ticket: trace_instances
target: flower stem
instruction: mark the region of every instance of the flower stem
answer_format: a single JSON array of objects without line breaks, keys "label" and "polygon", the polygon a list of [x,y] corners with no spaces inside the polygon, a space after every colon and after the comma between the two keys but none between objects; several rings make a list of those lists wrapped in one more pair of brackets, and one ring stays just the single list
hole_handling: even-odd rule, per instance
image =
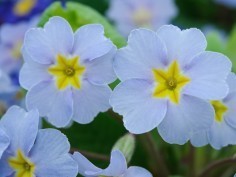
[{"label": "flower stem", "polygon": [[198,176],[199,177],[207,177],[212,176],[210,175],[213,171],[228,165],[230,166],[231,165],[235,165],[236,163],[236,157],[230,157],[232,158],[228,158],[216,161],[212,163],[203,170]]},{"label": "flower stem", "polygon": [[189,168],[188,176],[190,177],[194,177],[196,176],[195,163],[195,147],[193,147],[190,143],[189,145],[189,151],[188,160],[189,166],[188,170]]},{"label": "flower stem", "polygon": [[141,140],[143,145],[146,150],[151,161],[153,162],[151,167],[154,174],[154,176],[161,177],[168,177],[169,174],[168,169],[163,159],[161,154],[158,149],[156,143],[153,138],[151,132],[144,134],[140,136],[140,140]]},{"label": "flower stem", "polygon": [[83,150],[80,150],[76,148],[71,148],[70,151],[71,155],[72,154],[75,152],[79,152],[86,157],[89,158],[96,160],[100,160],[102,161],[109,162],[110,160],[110,158],[108,156],[101,154],[96,153]]}]

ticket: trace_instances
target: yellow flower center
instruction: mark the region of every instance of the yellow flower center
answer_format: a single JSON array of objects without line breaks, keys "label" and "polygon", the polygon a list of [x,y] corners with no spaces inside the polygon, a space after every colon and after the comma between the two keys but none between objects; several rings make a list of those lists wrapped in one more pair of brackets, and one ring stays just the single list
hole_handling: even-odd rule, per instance
[{"label": "yellow flower center", "polygon": [[16,15],[21,16],[22,16],[26,15],[31,12],[35,5],[37,1],[38,0],[18,0],[18,1],[14,7],[14,9],[13,10]]},{"label": "yellow flower center", "polygon": [[142,7],[138,9],[134,12],[134,13],[132,17],[133,20],[135,24],[139,27],[148,27],[148,29],[151,25],[152,14],[151,13],[147,8]]},{"label": "yellow flower center", "polygon": [[11,51],[11,54],[14,59],[20,59],[22,55],[21,56],[21,52],[22,42],[20,41],[16,43],[13,47]]},{"label": "yellow flower center", "polygon": [[180,99],[181,92],[184,86],[189,82],[190,82],[190,79],[184,75],[182,73],[180,69],[179,65],[177,61],[174,61],[169,67],[167,70],[159,69],[153,69],[154,81],[155,79],[156,86],[153,93],[153,96],[157,98],[169,98],[169,100],[176,104],[178,104]]},{"label": "yellow flower center", "polygon": [[31,162],[28,158],[24,156],[23,152],[20,150],[18,150],[16,156],[14,157],[10,157],[8,160],[9,165],[16,173],[16,177],[34,177],[35,167],[34,163]]},{"label": "yellow flower center", "polygon": [[215,111],[215,120],[219,122],[222,122],[224,118],[224,114],[227,112],[228,108],[223,102],[219,101],[211,101],[211,103]]},{"label": "yellow flower center", "polygon": [[81,65],[80,65],[78,56],[71,58],[66,58],[65,56],[59,55],[58,55],[56,60],[57,60],[56,64],[52,66],[48,69],[49,73],[54,76],[58,90],[62,90],[68,87],[69,86],[79,89],[81,88],[81,78],[83,74],[85,71],[85,67]]}]

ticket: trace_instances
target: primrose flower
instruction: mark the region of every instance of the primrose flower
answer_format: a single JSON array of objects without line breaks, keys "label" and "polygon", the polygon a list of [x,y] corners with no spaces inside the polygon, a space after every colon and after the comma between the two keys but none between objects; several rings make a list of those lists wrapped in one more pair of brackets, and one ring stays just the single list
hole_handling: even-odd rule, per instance
[{"label": "primrose flower", "polygon": [[23,62],[22,60],[21,49],[26,31],[32,27],[36,26],[37,22],[38,22],[38,18],[35,18],[28,22],[22,22],[15,24],[3,24],[0,29],[0,41],[1,39],[0,48],[1,56],[0,65],[0,69],[11,76],[12,76],[12,81],[13,79],[16,83],[18,79],[18,74]]},{"label": "primrose flower", "polygon": [[230,89],[228,94],[224,99],[220,100],[214,100],[210,101],[215,111],[215,117],[213,125],[208,130],[200,132],[197,133],[192,136],[191,141],[194,146],[203,146],[209,143],[210,145],[216,149],[219,149],[228,145],[235,145],[236,143],[236,136],[235,138],[236,130],[236,121],[235,119],[236,111],[235,107],[236,103],[236,78],[235,74],[231,73],[228,77],[227,82],[229,86],[229,90]]},{"label": "primrose flower", "polygon": [[0,130],[5,132],[8,137],[10,143],[7,148],[4,152],[0,161],[0,177],[12,176],[19,177],[35,177],[33,176],[42,177],[50,177],[54,176],[65,177],[76,177],[78,170],[77,164],[72,158],[70,154],[68,153],[70,148],[69,142],[65,136],[57,130],[50,129],[38,130],[39,116],[38,112],[34,110],[27,112],[16,106],[12,106],[3,117],[0,122]]},{"label": "primrose flower", "polygon": [[118,150],[113,150],[111,156],[110,165],[105,169],[101,169],[92,164],[92,163],[81,154],[79,152],[75,152],[73,156],[73,157],[78,164],[79,170],[79,174],[80,174],[86,177],[102,177],[100,176],[107,177],[152,177],[152,175],[146,169],[139,167],[133,166],[128,168],[126,160],[123,154]]},{"label": "primrose flower", "polygon": [[23,87],[28,90],[26,97],[26,105],[28,109],[38,108],[41,117],[46,117],[49,122],[58,127],[63,127],[69,124],[72,119],[83,124],[91,122],[98,113],[106,111],[110,108],[109,101],[111,90],[108,85],[116,79],[112,66],[116,48],[111,41],[104,36],[104,29],[101,25],[93,24],[84,26],[78,29],[74,35],[70,26],[66,20],[60,17],[52,17],[43,29],[39,28],[29,30],[26,35],[23,48],[23,53],[25,62],[20,74],[20,82]]},{"label": "primrose flower", "polygon": [[236,1],[234,0],[215,0],[217,3],[222,4],[231,8],[235,8],[236,6]]},{"label": "primrose flower", "polygon": [[205,100],[216,100],[224,98],[228,92],[228,86],[226,82],[226,78],[230,72],[232,64],[228,58],[219,53],[204,51],[207,44],[204,36],[199,29],[190,29],[181,31],[178,27],[168,25],[160,28],[157,33],[144,29],[139,29],[132,31],[129,37],[127,46],[119,50],[115,59],[114,68],[118,78],[122,81],[115,89],[110,100],[113,110],[122,115],[125,127],[132,133],[139,134],[147,132],[157,127],[160,134],[165,141],[172,143],[183,144],[188,141],[192,133],[209,128],[213,124],[214,111],[211,105]]},{"label": "primrose flower", "polygon": [[32,18],[32,17],[41,13],[54,1],[52,0],[7,0],[5,1],[1,1],[0,10],[0,22],[5,23],[15,23],[24,20],[28,20]]},{"label": "primrose flower", "polygon": [[109,9],[107,14],[110,19],[114,21],[118,29],[124,36],[128,36],[131,30],[132,30],[139,27],[143,27],[152,29],[156,29],[160,27],[162,25],[169,23],[171,19],[177,15],[177,10],[176,5],[175,5],[173,0],[112,0],[111,2],[110,9]]}]

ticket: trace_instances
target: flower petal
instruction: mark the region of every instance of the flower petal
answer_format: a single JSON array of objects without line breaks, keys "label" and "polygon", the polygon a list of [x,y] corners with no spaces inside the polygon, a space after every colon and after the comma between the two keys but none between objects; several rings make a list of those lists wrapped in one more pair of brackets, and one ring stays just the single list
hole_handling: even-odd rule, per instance
[{"label": "flower petal", "polygon": [[1,138],[0,145],[0,160],[2,156],[2,155],[9,145],[10,144],[10,140],[6,133],[1,128],[0,130],[0,140]]},{"label": "flower petal", "polygon": [[60,131],[53,129],[45,129],[43,130],[39,130],[35,144],[31,152],[31,160],[35,163],[37,168],[35,172],[36,176],[43,177],[50,177],[54,176],[63,177],[67,176],[76,177],[78,170],[78,168],[77,164],[72,158],[69,154],[70,145],[66,136],[61,133]]},{"label": "flower petal", "polygon": [[41,82],[42,81],[49,80],[51,77],[48,72],[47,70],[49,66],[50,65],[45,65],[34,62],[30,56],[25,49],[22,50],[23,58],[24,58],[26,63],[25,63],[21,69],[19,79],[19,81],[22,87],[28,90],[35,85]]},{"label": "flower petal", "polygon": [[213,122],[214,118],[214,111],[212,106],[207,102],[192,96],[182,95],[182,97],[179,104],[175,105],[171,103],[169,103],[166,116],[158,128],[158,130],[162,138],[167,142],[171,144],[183,144],[187,142],[193,134],[210,128]]},{"label": "flower petal", "polygon": [[127,165],[126,160],[123,154],[118,150],[114,150],[113,152],[112,150],[111,157],[110,165],[99,175],[112,176],[121,176],[125,173],[127,169]]},{"label": "flower petal", "polygon": [[186,67],[185,73],[191,80],[186,86],[184,89],[184,93],[190,95],[204,99],[211,100],[219,100],[223,98],[227,95],[229,90],[227,85],[226,80],[227,77],[230,72],[232,64],[231,63],[229,59],[225,56],[219,53],[211,52],[204,52],[194,57],[194,58],[190,64]]},{"label": "flower petal", "polygon": [[113,69],[113,62],[114,56],[116,52],[116,48],[113,48],[109,53],[101,57],[88,62],[86,62],[86,71],[84,75],[84,77],[88,79],[91,83],[98,84],[108,84],[112,82],[116,79],[116,76]]},{"label": "flower petal", "polygon": [[236,111],[235,107],[236,103],[236,75],[234,73],[230,73],[227,79],[227,82],[229,86],[229,94],[223,99],[223,103],[227,106],[228,109],[224,116],[225,121],[231,126],[235,128],[236,128],[236,118],[235,120]]},{"label": "flower petal", "polygon": [[129,37],[128,42],[128,46],[118,50],[114,63],[114,68],[117,75],[119,79],[123,81],[129,79],[133,78],[146,79],[153,79],[152,68],[158,68],[162,67],[166,64],[167,60],[167,56],[166,49],[164,45],[158,37],[155,32],[145,29],[138,29],[132,31]]},{"label": "flower petal", "polygon": [[9,165],[10,164],[6,163],[8,160],[12,155],[13,154],[9,154],[6,150],[5,152],[0,159],[0,170],[1,172],[0,177],[14,177],[14,173],[12,169]]},{"label": "flower petal", "polygon": [[236,143],[236,135],[235,137],[236,132],[236,128],[234,128],[230,126],[225,122],[217,122],[215,121],[209,132],[209,141],[212,147],[214,147],[216,149],[221,149],[223,147],[230,145],[235,145]]},{"label": "flower petal", "polygon": [[208,135],[207,131],[199,131],[201,132],[194,133],[190,140],[191,140],[191,144],[196,147],[201,147],[207,145],[209,142]]},{"label": "flower petal", "polygon": [[81,60],[83,61],[88,60],[92,60],[96,58],[98,58],[108,53],[114,46],[112,42],[107,38],[104,35],[104,29],[102,25],[98,24],[90,24],[82,27],[78,29],[75,33],[75,39],[73,51],[73,54],[80,56]]},{"label": "flower petal", "polygon": [[132,133],[139,134],[147,132],[158,126],[163,119],[166,113],[167,107],[167,101],[163,99],[157,99],[152,96],[153,85],[149,81],[138,79],[132,79],[125,81],[118,85],[115,89],[110,99],[110,103],[112,106],[114,111],[118,113],[124,117],[123,119],[126,129]]},{"label": "flower petal", "polygon": [[73,102],[72,93],[70,89],[66,89],[65,91],[62,91],[58,93],[55,99],[50,111],[47,115],[47,118],[50,123],[57,127],[63,127],[67,126],[70,122],[73,114]]},{"label": "flower petal", "polygon": [[84,124],[90,123],[96,117],[99,112],[103,112],[107,111],[110,107],[109,102],[109,98],[111,94],[111,89],[107,86],[102,86],[94,85],[85,80],[82,83],[82,88],[79,90],[73,90],[73,98],[74,102],[73,111],[74,109],[73,120],[74,120],[79,123]]},{"label": "flower petal", "polygon": [[204,51],[206,49],[207,43],[205,37],[201,31],[197,29],[193,28],[181,31],[178,27],[171,25],[166,25],[162,27],[157,31],[158,38],[159,36],[163,41],[167,48],[169,62],[174,61],[172,60],[177,60],[179,61],[181,66],[185,66],[188,62],[190,62],[193,57],[199,53]]},{"label": "flower petal", "polygon": [[145,169],[140,167],[132,166],[131,167],[130,166],[124,176],[125,177],[152,177],[152,174]]},{"label": "flower petal", "polygon": [[38,28],[33,29],[29,30],[26,34],[24,43],[23,47],[28,51],[33,60],[39,63],[44,64],[50,64],[54,62],[57,55],[59,54],[63,55],[67,55],[71,52],[73,45],[74,38],[73,37],[73,32],[68,22],[64,19],[60,17],[53,17],[49,19],[49,20],[45,25],[44,29]]},{"label": "flower petal", "polygon": [[0,123],[4,128],[11,142],[10,147],[9,145],[10,152],[14,153],[19,149],[20,149],[25,153],[23,154],[28,154],[34,144],[38,131],[39,121],[39,115],[38,111],[34,110],[27,112],[21,108],[17,106],[12,106],[2,118]]},{"label": "flower petal", "polygon": [[78,167],[79,173],[80,174],[84,176],[88,175],[85,173],[101,173],[101,171],[104,171],[102,169],[98,168],[94,165],[85,157],[80,153],[79,152],[75,152],[73,155],[73,159],[78,163]]},{"label": "flower petal", "polygon": [[29,90],[26,96],[26,105],[28,109],[38,108],[41,117],[47,116],[48,121],[57,127],[65,127],[70,122],[73,112],[73,105],[72,94],[70,88],[67,89],[62,91],[58,91],[55,84],[51,81],[43,81],[45,82],[41,82],[33,87]]},{"label": "flower petal", "polygon": [[224,116],[225,121],[230,125],[235,128],[236,128],[236,121],[235,119],[236,111],[235,107],[236,103],[236,92],[231,92],[223,101],[225,105],[226,105],[228,109]]},{"label": "flower petal", "polygon": [[235,73],[232,72],[228,75],[227,82],[229,86],[229,93],[231,93],[236,92],[236,77]]},{"label": "flower petal", "polygon": [[101,171],[97,172],[93,171],[86,171],[85,174],[89,176],[121,176],[125,173],[127,169],[127,165],[126,160],[123,154],[118,150],[113,150],[111,154],[111,160],[109,166],[105,169]]}]

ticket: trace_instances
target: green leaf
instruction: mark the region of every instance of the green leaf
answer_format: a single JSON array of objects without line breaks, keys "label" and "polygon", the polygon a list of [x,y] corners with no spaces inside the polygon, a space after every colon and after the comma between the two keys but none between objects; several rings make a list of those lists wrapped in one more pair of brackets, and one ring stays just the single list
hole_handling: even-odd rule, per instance
[{"label": "green leaf", "polygon": [[206,36],[208,44],[207,49],[207,50],[212,51],[218,52],[225,53],[225,51],[226,45],[222,38],[218,32],[213,31],[213,32],[210,33]]},{"label": "green leaf", "polygon": [[120,35],[115,29],[100,13],[88,6],[79,3],[73,2],[67,2],[64,8],[60,2],[55,2],[44,12],[39,23],[39,26],[44,26],[44,24],[48,21],[50,17],[55,16],[60,16],[64,18],[69,22],[72,27],[74,31],[78,29],[80,27],[87,24],[101,24],[104,26],[105,30],[105,35],[112,40],[115,45],[119,48],[125,46],[126,42],[125,38]]}]

